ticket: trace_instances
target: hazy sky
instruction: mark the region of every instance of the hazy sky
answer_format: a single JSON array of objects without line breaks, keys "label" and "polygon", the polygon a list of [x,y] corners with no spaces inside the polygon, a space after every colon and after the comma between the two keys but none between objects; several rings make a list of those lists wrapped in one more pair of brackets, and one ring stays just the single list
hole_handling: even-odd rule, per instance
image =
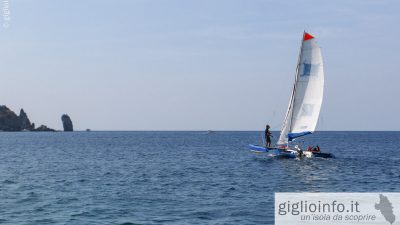
[{"label": "hazy sky", "polygon": [[[288,104],[303,29],[317,37],[322,50],[325,66],[325,94],[319,126],[319,130],[399,130],[400,62],[400,0],[342,0],[336,1],[292,0],[192,0],[63,0],[9,0],[10,19],[8,28],[0,27],[0,102],[19,112],[23,107],[32,121],[58,129],[62,128],[60,117],[64,113],[70,114],[76,129],[117,130],[261,130],[268,121],[274,130],[279,130]],[[1,23],[6,22],[3,14]]]}]

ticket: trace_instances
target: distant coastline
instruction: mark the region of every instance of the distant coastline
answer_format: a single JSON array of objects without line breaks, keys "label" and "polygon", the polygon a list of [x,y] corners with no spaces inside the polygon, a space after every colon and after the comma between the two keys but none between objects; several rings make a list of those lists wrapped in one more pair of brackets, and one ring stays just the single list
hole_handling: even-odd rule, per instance
[{"label": "distant coastline", "polygon": [[[31,122],[26,112],[22,108],[20,111],[19,116],[5,105],[0,105],[0,131],[19,132],[24,131],[43,132],[41,131],[55,132],[56,130],[48,127],[45,125],[41,125],[38,127],[36,127],[35,123]],[[64,114],[61,118],[63,123],[64,131],[73,131],[73,127],[71,119],[68,115]]]}]

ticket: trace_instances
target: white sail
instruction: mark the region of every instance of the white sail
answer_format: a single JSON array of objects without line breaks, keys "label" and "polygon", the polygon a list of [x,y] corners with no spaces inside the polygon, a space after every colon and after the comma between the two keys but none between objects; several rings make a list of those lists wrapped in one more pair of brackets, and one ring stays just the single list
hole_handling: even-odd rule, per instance
[{"label": "white sail", "polygon": [[322,56],[321,53],[320,48],[317,44],[315,38],[308,33],[304,33],[299,59],[297,67],[295,81],[290,102],[288,108],[287,113],[281,132],[280,138],[277,145],[287,144],[288,140],[288,135],[293,138],[314,132],[317,124],[323,98],[324,77]]}]

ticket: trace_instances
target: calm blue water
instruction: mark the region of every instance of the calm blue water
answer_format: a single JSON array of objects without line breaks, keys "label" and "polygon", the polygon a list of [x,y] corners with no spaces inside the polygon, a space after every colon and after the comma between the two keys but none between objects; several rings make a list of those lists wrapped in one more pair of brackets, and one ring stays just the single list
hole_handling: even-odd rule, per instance
[{"label": "calm blue water", "polygon": [[307,141],[319,144],[323,151],[333,152],[338,157],[334,159],[273,159],[255,156],[248,151],[247,144],[260,142],[262,132],[217,132],[209,135],[204,132],[132,132],[12,133],[1,132],[0,137],[0,224],[24,224],[182,224],[273,224],[273,192],[296,191],[323,192],[328,191],[348,192],[381,191],[400,191],[400,132],[320,132],[310,136]]}]

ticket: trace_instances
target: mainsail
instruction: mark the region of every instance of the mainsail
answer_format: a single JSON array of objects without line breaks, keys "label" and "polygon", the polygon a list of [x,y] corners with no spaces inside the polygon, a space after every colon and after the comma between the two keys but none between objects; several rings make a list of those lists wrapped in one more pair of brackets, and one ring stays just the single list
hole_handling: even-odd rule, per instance
[{"label": "mainsail", "polygon": [[323,98],[324,77],[322,57],[320,47],[318,46],[314,37],[304,31],[296,72],[295,81],[293,86],[292,93],[278,143],[278,145],[284,145],[295,138],[309,134],[315,131],[320,111]]}]

